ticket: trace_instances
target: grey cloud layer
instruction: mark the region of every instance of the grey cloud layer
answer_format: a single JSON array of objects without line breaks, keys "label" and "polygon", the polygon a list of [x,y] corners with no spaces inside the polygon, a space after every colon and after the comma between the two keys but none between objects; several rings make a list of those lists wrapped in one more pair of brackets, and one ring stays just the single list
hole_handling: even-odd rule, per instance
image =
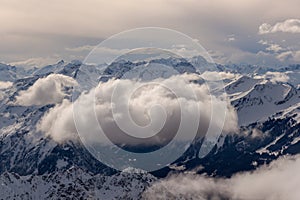
[{"label": "grey cloud layer", "polygon": [[[258,27],[264,22],[270,24],[287,19],[299,19],[298,0],[280,1],[249,1],[224,0],[216,2],[206,0],[202,1],[193,0],[189,1],[147,0],[142,2],[137,0],[121,1],[102,1],[89,0],[84,2],[67,0],[63,2],[55,0],[50,3],[33,0],[21,2],[14,0],[5,0],[1,2],[0,15],[0,21],[2,25],[0,32],[2,38],[0,50],[3,61],[10,62],[20,61],[42,57],[50,57],[48,64],[58,54],[60,58],[73,59],[84,59],[88,45],[95,45],[105,38],[113,34],[132,28],[150,26],[159,26],[174,29],[185,33],[198,40],[205,48],[223,52],[226,61],[243,62],[256,62],[273,64],[271,59],[278,61],[272,54],[265,56],[252,51],[258,48],[254,44],[261,39],[257,34]],[[285,26],[279,26],[275,29],[282,30],[287,30]],[[228,36],[233,34],[235,39],[228,41]],[[289,22],[287,28],[293,23]],[[266,31],[273,31],[268,29],[262,29]],[[288,29],[295,32],[294,28]],[[252,57],[259,57],[257,60]],[[86,48],[76,48],[81,46]],[[287,38],[278,38],[282,40]]]}]

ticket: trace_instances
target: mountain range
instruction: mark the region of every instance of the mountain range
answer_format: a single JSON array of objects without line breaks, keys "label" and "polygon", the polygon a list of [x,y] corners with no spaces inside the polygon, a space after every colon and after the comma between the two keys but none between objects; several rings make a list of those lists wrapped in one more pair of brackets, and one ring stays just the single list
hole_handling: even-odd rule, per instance
[{"label": "mountain range", "polygon": [[[228,65],[212,64],[200,56],[186,59],[174,57],[148,59],[144,60],[128,60],[120,59],[110,64],[90,65],[75,60],[69,63],[62,61],[55,64],[38,68],[26,69],[0,63],[0,180],[1,186],[0,194],[3,199],[138,199],[143,198],[143,192],[154,183],[161,180],[170,175],[183,173],[204,174],[210,177],[231,177],[235,174],[246,171],[251,171],[287,155],[300,154],[300,65],[292,65],[279,68],[236,64]],[[210,76],[216,73],[222,77],[223,87],[227,94],[228,100],[237,113],[238,119],[238,130],[232,133],[222,134],[213,148],[205,157],[198,157],[200,147],[203,143],[203,139],[195,140],[182,156],[174,162],[156,171],[148,172],[131,168],[120,172],[101,163],[89,153],[79,139],[69,140],[59,143],[36,129],[40,120],[47,112],[55,107],[54,103],[36,105],[16,104],[19,94],[29,89],[39,80],[55,74],[71,77],[79,83],[84,83],[87,88],[91,88],[100,82],[105,82],[114,79],[137,77],[149,80],[161,77],[166,78],[174,74],[204,74]],[[65,94],[64,99],[72,99],[72,94],[70,86],[66,86],[61,83]],[[167,70],[161,71],[162,66],[167,66]]]}]

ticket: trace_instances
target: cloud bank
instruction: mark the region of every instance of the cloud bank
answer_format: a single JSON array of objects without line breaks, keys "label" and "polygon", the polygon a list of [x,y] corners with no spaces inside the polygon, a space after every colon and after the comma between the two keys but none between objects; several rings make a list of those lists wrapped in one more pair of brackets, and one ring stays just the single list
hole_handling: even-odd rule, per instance
[{"label": "cloud bank", "polygon": [[234,79],[241,75],[240,74],[236,74],[229,72],[225,72],[209,71],[205,71],[205,72],[201,74],[201,78],[202,77],[207,80],[216,81],[229,79]]},{"label": "cloud bank", "polygon": [[298,19],[288,19],[282,22],[279,22],[272,26],[272,25],[267,23],[263,23],[263,24],[259,26],[259,34],[266,34],[279,32],[294,33],[300,33],[300,20]]},{"label": "cloud bank", "polygon": [[300,195],[299,187],[300,181],[299,166],[300,168],[300,156],[295,157],[281,158],[278,160],[274,161],[268,166],[264,166],[252,172],[247,172],[238,174],[229,179],[215,178],[211,178],[194,174],[190,175],[186,174],[185,175],[173,176],[159,182],[148,189],[144,194],[144,199],[193,199],[202,200],[209,199],[220,200],[224,199],[241,200],[239,199],[248,200],[258,199],[271,200],[298,200]]},{"label": "cloud bank", "polygon": [[47,76],[48,77],[38,79],[33,85],[26,90],[25,91],[21,91],[17,97],[16,98],[16,104],[24,106],[41,105],[53,104],[60,103],[64,98],[67,94],[64,91],[66,86],[67,87],[71,87],[76,85],[77,83],[74,79],[68,76],[57,74],[51,74]]},{"label": "cloud bank", "polygon": [[[237,116],[235,111],[226,100],[210,95],[206,85],[199,85],[190,81],[196,77],[187,75],[181,75],[159,80],[159,84],[154,84],[146,85],[142,82],[131,80],[111,80],[100,84],[89,92],[81,94],[74,104],[66,100],[52,108],[41,120],[37,129],[44,132],[58,142],[62,142],[67,139],[75,138],[77,134],[77,129],[86,138],[92,142],[104,142],[105,138],[100,136],[97,128],[100,123],[102,131],[109,134],[114,139],[121,143],[126,143],[131,142],[117,134],[121,130],[130,135],[141,138],[149,137],[161,131],[169,135],[176,131],[176,126],[184,120],[180,117],[180,113],[188,123],[183,123],[181,131],[186,133],[178,139],[185,140],[193,130],[189,121],[194,121],[199,125],[198,134],[203,136],[208,128],[209,123],[213,126],[221,129],[225,132],[235,131],[237,127]],[[224,107],[225,125],[222,117],[222,113],[212,112],[212,108],[219,111]],[[154,138],[155,141],[162,141],[169,138]],[[200,121],[196,121],[197,117],[200,113]],[[73,113],[73,105],[75,109],[75,119]],[[167,88],[172,88],[170,92]],[[189,93],[190,89],[194,93]],[[176,95],[171,91],[176,91]]]},{"label": "cloud bank", "polygon": [[273,72],[269,71],[267,72],[263,75],[256,76],[253,78],[259,79],[263,79],[270,80],[270,81],[275,83],[276,82],[288,82],[290,78],[289,77],[287,73],[279,72]]}]

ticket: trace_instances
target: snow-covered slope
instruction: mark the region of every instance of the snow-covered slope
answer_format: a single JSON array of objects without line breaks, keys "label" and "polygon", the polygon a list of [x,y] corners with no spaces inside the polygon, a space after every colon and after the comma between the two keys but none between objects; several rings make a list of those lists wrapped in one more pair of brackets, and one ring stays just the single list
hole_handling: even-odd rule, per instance
[{"label": "snow-covered slope", "polygon": [[4,172],[0,177],[0,191],[1,199],[14,199],[18,200],[31,199],[98,199],[100,200],[105,199],[140,199],[143,191],[152,183],[157,179],[151,175],[141,171],[135,171],[133,172],[129,170],[121,172],[111,176],[107,176],[99,174],[95,175],[76,167],[72,167],[69,169],[55,172],[51,174],[38,176],[28,175],[30,176],[20,176],[17,174]]},{"label": "snow-covered slope", "polygon": [[[0,113],[0,198],[7,199],[63,199],[67,197],[77,199],[137,199],[147,186],[157,179],[148,173],[132,171],[118,172],[104,165],[92,157],[79,141],[67,141],[61,144],[56,142],[36,130],[37,123],[45,113],[54,106],[53,104],[38,106],[21,106],[14,103],[19,92],[27,89],[39,79],[45,77],[51,73],[61,74],[72,77],[78,82],[89,87],[95,86],[98,81],[105,81],[111,78],[126,78],[137,77],[137,74],[142,75],[142,79],[151,79],[159,77],[167,77],[175,73],[196,73],[210,66],[202,57],[195,57],[191,59],[193,65],[185,59],[168,57],[157,57],[144,61],[140,59],[136,62],[121,59],[107,66],[96,66],[83,64],[79,61],[73,61],[69,63],[61,62],[34,70],[33,76],[24,70],[5,65],[0,65],[0,81],[12,81],[12,86],[1,90]],[[187,170],[195,170],[199,173],[206,173],[210,175],[229,176],[238,171],[255,169],[254,162],[260,165],[271,161],[282,155],[300,153],[300,140],[299,87],[290,83],[266,80],[262,76],[266,70],[257,66],[244,67],[231,65],[227,66],[217,65],[217,69],[242,74],[238,78],[231,81],[225,87],[232,104],[236,109],[238,114],[241,134],[223,135],[213,150],[206,158],[200,159],[196,157],[201,141],[195,142],[193,147],[189,149],[183,159],[159,171],[152,173],[158,177],[165,177],[170,171],[181,172]],[[298,73],[297,65],[288,69]],[[243,164],[238,165],[237,159]],[[256,78],[258,73],[261,78]]]},{"label": "snow-covered slope", "polygon": [[17,67],[0,63],[0,81],[10,81],[12,82],[19,78],[20,78],[24,77],[28,75],[25,69],[21,68],[22,67]]},{"label": "snow-covered slope", "polygon": [[240,76],[237,80],[232,82],[225,86],[225,89],[227,93],[230,97],[234,97],[240,95],[240,94],[248,91],[253,88],[256,84],[262,81],[262,79],[255,79],[245,75]]},{"label": "snow-covered slope", "polygon": [[108,79],[113,77],[118,78],[127,78],[138,77],[145,80],[151,80],[159,77],[166,78],[176,74],[191,73],[196,73],[196,68],[189,62],[185,59],[181,58],[168,57],[170,58],[160,58],[148,61],[143,61],[133,62],[125,60],[119,60],[110,64],[103,72],[100,78],[100,81],[107,81]]},{"label": "snow-covered slope", "polygon": [[[270,116],[299,102],[300,102],[300,96],[299,91],[292,85],[285,83],[275,83],[268,81],[260,82],[256,84],[252,79],[248,79],[248,84],[244,86],[245,92],[240,92],[234,96],[231,101],[232,105],[236,108],[240,125],[246,125],[260,120],[264,120]],[[229,91],[233,91],[231,87],[229,87]],[[238,89],[235,91],[239,91]],[[250,88],[249,90],[246,89]]]}]

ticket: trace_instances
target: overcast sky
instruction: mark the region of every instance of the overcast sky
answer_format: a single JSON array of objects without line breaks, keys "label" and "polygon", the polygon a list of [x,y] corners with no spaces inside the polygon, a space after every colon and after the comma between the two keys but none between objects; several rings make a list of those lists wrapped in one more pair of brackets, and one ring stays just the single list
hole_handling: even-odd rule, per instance
[{"label": "overcast sky", "polygon": [[83,59],[93,47],[109,36],[128,29],[152,26],[169,28],[182,32],[199,41],[202,46],[208,50],[216,61],[222,63],[226,62],[259,64],[264,65],[274,65],[292,63],[300,63],[300,14],[299,10],[300,4],[299,0],[284,0],[280,1],[268,0],[246,0],[242,1],[234,0],[127,0],[87,0],[83,1],[75,0],[54,0],[50,1],[30,0],[0,0],[0,22],[1,26],[0,33],[0,61],[7,63],[33,65],[42,65],[56,62],[61,59],[67,60],[78,59]]}]

